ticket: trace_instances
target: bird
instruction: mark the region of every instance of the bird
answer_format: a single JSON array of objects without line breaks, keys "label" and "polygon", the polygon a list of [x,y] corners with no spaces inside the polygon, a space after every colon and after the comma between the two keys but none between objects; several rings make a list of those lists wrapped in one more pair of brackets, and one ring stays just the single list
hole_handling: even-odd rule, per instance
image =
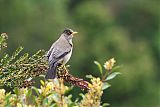
[{"label": "bird", "polygon": [[72,30],[72,29],[67,28],[65,29],[64,30],[60,36],[52,45],[46,55],[48,60],[49,67],[47,73],[45,77],[47,79],[52,79],[56,78],[56,69],[59,64],[65,65],[69,60],[72,54],[73,47],[73,43],[72,40],[75,34],[79,33],[77,32]]}]

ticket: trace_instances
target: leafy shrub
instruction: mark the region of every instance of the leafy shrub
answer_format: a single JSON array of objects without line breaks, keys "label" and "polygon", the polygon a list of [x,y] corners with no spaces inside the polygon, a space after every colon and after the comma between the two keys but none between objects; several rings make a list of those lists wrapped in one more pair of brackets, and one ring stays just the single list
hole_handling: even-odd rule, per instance
[{"label": "leafy shrub", "polygon": [[[7,54],[3,55],[5,56],[1,59],[0,70],[0,83],[1,87],[5,87],[6,86],[12,88],[13,88],[13,93],[9,92],[7,92],[4,88],[0,89],[0,107],[16,107],[14,106],[21,107],[98,107],[102,104],[102,107],[109,105],[108,103],[101,104],[101,97],[103,93],[104,90],[110,87],[109,80],[113,79],[117,75],[121,73],[117,72],[114,72],[115,69],[119,68],[119,66],[114,66],[116,62],[114,58],[112,58],[105,63],[103,67],[99,62],[95,61],[94,63],[98,66],[101,77],[94,77],[90,75],[85,76],[90,79],[90,82],[84,81],[83,79],[72,76],[67,68],[63,66],[60,66],[56,69],[58,70],[57,77],[59,77],[53,80],[40,80],[41,84],[40,88],[38,88],[34,86],[32,86],[33,80],[33,78],[36,78],[37,76],[45,74],[47,70],[48,66],[47,67],[47,62],[44,57],[45,51],[40,50],[30,57],[28,53],[26,53],[20,56],[20,52],[24,48],[20,47],[10,56]],[[80,96],[83,98],[80,100],[78,99],[74,101],[72,99],[71,100],[72,96],[71,94],[67,95],[66,93],[73,88],[63,84],[66,82],[79,87],[83,90],[87,90],[88,91],[84,94],[81,93]],[[6,46],[6,42],[7,36],[4,32],[0,37],[0,45],[1,49]]]}]

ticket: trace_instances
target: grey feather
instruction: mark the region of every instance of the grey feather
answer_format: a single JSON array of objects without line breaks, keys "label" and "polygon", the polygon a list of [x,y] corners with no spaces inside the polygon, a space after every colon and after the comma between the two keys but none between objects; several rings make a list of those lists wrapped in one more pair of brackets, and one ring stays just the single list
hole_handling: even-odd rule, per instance
[{"label": "grey feather", "polygon": [[66,37],[65,39],[63,35],[61,35],[61,36],[51,47],[50,52],[51,50],[49,57],[48,61],[49,59],[49,64],[51,64],[56,61],[53,60],[58,60],[62,58],[62,55],[63,57],[65,53],[66,54],[70,52],[72,47],[71,46],[67,40]]},{"label": "grey feather", "polygon": [[49,67],[48,71],[45,78],[48,79],[54,79],[56,76],[56,68],[58,64],[59,63],[55,63],[50,66]]},{"label": "grey feather", "polygon": [[58,63],[64,64],[63,63],[64,62],[65,62],[64,65],[68,60],[66,61],[62,61],[67,59],[64,57],[71,52],[72,54],[72,45],[70,45],[70,42],[63,36],[65,35],[61,35],[59,39],[54,43],[53,43],[46,56],[48,57],[49,67],[46,77],[46,79],[54,79],[56,75],[56,68]]}]

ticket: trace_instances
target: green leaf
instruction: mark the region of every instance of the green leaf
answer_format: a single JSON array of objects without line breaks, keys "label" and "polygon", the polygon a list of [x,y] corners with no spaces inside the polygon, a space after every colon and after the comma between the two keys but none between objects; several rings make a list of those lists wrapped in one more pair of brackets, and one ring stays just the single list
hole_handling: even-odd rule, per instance
[{"label": "green leaf", "polygon": [[32,95],[32,89],[28,89],[27,95],[28,97]]},{"label": "green leaf", "polygon": [[83,100],[85,97],[86,96],[82,93],[78,94],[82,97]]},{"label": "green leaf", "polygon": [[0,62],[1,62],[1,66],[6,66],[8,63],[9,55],[7,54],[5,54],[3,58],[2,58]]},{"label": "green leaf", "polygon": [[94,77],[91,75],[86,75],[86,78],[92,79]]},{"label": "green leaf", "polygon": [[26,53],[20,57],[15,63],[16,64],[21,63],[25,63],[28,59],[29,55],[30,54]]},{"label": "green leaf", "polygon": [[8,61],[8,63],[9,63],[15,59],[20,53],[23,49],[23,47],[19,46],[21,47],[18,47],[14,53],[12,55]]},{"label": "green leaf", "polygon": [[39,97],[40,94],[37,88],[33,86],[32,88],[36,93]]},{"label": "green leaf", "polygon": [[112,85],[108,84],[110,83],[104,82],[102,86],[102,90],[104,90],[110,87]]},{"label": "green leaf", "polygon": [[5,100],[9,100],[9,99],[11,96],[11,92],[10,92],[6,94]]},{"label": "green leaf", "polygon": [[43,105],[49,105],[49,103],[48,98],[44,98],[46,99],[43,99]]},{"label": "green leaf", "polygon": [[110,104],[109,103],[105,103],[101,106],[104,107],[110,106]]},{"label": "green leaf", "polygon": [[19,89],[16,87],[14,90],[15,94],[18,95],[19,95]]},{"label": "green leaf", "polygon": [[116,66],[111,70],[114,71],[120,68],[122,66]]},{"label": "green leaf", "polygon": [[101,74],[102,74],[102,67],[100,63],[96,61],[93,62],[98,66],[98,67]]},{"label": "green leaf", "polygon": [[40,81],[42,85],[43,87],[44,85],[45,84],[43,80],[40,80]]},{"label": "green leaf", "polygon": [[66,98],[71,99],[72,97],[72,95],[68,95],[68,97]]},{"label": "green leaf", "polygon": [[1,43],[5,40],[4,39],[1,35],[0,38],[0,44],[3,44]]},{"label": "green leaf", "polygon": [[118,75],[122,73],[119,72],[114,72],[108,76],[107,77],[105,80],[107,81],[112,79],[116,77]]}]

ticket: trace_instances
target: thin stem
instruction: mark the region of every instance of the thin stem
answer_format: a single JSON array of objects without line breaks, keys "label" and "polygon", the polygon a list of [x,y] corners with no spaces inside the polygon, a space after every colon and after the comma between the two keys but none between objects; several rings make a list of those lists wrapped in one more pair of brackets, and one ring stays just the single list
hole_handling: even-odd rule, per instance
[{"label": "thin stem", "polygon": [[106,78],[112,71],[113,70],[108,70],[108,72],[106,71],[103,77],[103,74],[102,76],[102,81],[104,82]]}]

